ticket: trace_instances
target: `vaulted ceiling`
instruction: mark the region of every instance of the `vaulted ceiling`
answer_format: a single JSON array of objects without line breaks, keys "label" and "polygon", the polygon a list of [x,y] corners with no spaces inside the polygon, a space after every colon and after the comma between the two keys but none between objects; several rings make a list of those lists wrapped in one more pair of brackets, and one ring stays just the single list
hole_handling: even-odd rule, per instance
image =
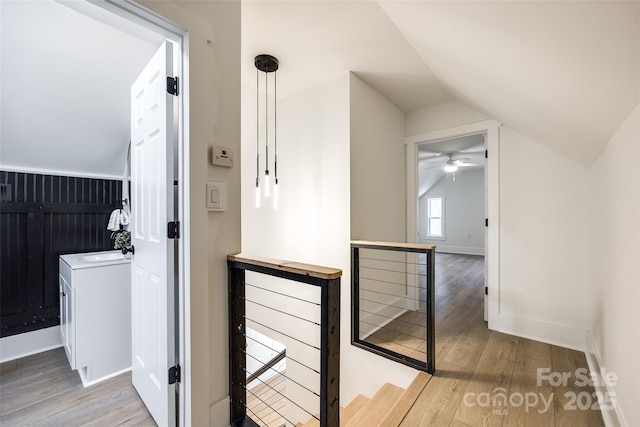
[{"label": "vaulted ceiling", "polygon": [[453,100],[460,102],[585,165],[595,160],[615,130],[640,100],[640,2],[536,1],[528,2],[452,1],[391,1],[243,1],[243,82],[250,86],[256,77],[252,61],[256,54],[269,53],[281,60],[278,75],[279,90],[283,97],[302,90],[350,70],[405,112]]},{"label": "vaulted ceiling", "polygon": [[[278,87],[281,98],[300,92],[350,70],[406,113],[450,101],[458,101],[587,166],[594,161],[617,127],[640,99],[640,2],[538,1],[529,2],[451,1],[352,1],[248,0],[242,2],[242,79],[247,86],[255,85],[254,55],[267,52],[279,58]],[[137,34],[112,15],[107,25],[95,10],[91,18],[73,9],[87,2],[63,1],[1,1],[1,119],[0,164],[20,167],[66,170],[82,174],[116,175],[122,172],[129,132],[129,86],[161,41],[148,34]],[[190,11],[203,7],[202,2],[176,1]]]}]

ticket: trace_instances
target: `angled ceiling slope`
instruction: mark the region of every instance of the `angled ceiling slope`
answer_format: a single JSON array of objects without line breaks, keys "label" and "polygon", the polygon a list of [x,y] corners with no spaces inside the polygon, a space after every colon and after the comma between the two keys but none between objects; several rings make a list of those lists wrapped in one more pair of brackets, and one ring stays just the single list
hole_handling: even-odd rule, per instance
[{"label": "angled ceiling slope", "polygon": [[449,101],[453,99],[375,1],[261,1],[247,0],[242,2],[242,81],[245,86],[255,88],[256,71],[252,59],[259,54],[270,54],[278,58],[280,62],[278,73],[278,98],[282,99],[310,88],[346,72],[351,71],[395,105],[406,112]]},{"label": "angled ceiling slope", "polygon": [[158,44],[140,39],[53,1],[21,2],[0,1],[1,15],[1,113],[0,166],[5,168],[86,176],[122,176],[126,160],[130,125],[130,87],[141,70],[157,49]]},{"label": "angled ceiling slope", "polygon": [[437,78],[458,101],[502,122],[519,132],[587,166],[594,162],[612,135],[640,99],[640,2],[634,2],[424,2],[378,1],[382,8]]}]

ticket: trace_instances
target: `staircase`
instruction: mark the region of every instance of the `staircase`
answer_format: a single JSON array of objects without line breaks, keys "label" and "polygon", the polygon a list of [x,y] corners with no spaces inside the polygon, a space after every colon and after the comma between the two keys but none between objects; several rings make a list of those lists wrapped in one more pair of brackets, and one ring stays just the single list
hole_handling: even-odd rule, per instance
[{"label": "staircase", "polygon": [[[398,427],[416,401],[418,397],[431,378],[429,374],[420,372],[406,390],[386,382],[370,399],[360,394],[345,407],[341,407],[340,423],[341,427]],[[295,427],[319,427],[320,423],[317,419],[313,418],[305,423],[298,423]]]}]

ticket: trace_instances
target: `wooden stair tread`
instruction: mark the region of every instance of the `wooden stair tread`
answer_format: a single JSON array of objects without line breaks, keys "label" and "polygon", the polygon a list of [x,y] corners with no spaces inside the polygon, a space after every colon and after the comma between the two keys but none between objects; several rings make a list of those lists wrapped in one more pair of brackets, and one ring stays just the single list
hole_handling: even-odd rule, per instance
[{"label": "wooden stair tread", "polygon": [[[304,427],[318,427],[320,426],[320,422],[315,418],[311,417],[303,426]],[[314,415],[319,418],[319,414]]]},{"label": "wooden stair tread", "polygon": [[399,426],[424,389],[431,378],[431,375],[421,372],[420,372],[405,391],[387,415],[384,417],[379,425],[381,427],[395,427]]},{"label": "wooden stair tread", "polygon": [[389,383],[385,383],[378,391],[345,426],[348,427],[370,427],[378,425],[379,421],[385,416],[402,396],[404,389]]},{"label": "wooden stair tread", "polygon": [[365,395],[359,394],[343,409],[341,409],[341,414],[340,421],[341,427],[346,426],[349,421],[366,405],[369,400]]},{"label": "wooden stair tread", "polygon": [[[369,400],[366,396],[360,394],[345,407],[341,407],[340,423],[341,427],[345,427],[348,422],[364,407]],[[300,423],[296,424],[296,427],[319,427],[319,421],[312,418],[304,424]]]}]

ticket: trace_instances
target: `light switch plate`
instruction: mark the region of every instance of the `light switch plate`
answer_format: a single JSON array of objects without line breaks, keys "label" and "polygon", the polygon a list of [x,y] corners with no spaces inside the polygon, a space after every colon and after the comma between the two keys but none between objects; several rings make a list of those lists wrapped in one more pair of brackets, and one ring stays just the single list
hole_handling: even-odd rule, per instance
[{"label": "light switch plate", "polygon": [[225,211],[227,202],[227,184],[223,182],[209,181],[206,186],[206,205],[208,210],[213,211]]},{"label": "light switch plate", "polygon": [[234,151],[227,147],[218,146],[214,145],[215,146],[210,147],[209,152],[210,163],[213,165],[227,167],[232,168],[234,165]]}]

